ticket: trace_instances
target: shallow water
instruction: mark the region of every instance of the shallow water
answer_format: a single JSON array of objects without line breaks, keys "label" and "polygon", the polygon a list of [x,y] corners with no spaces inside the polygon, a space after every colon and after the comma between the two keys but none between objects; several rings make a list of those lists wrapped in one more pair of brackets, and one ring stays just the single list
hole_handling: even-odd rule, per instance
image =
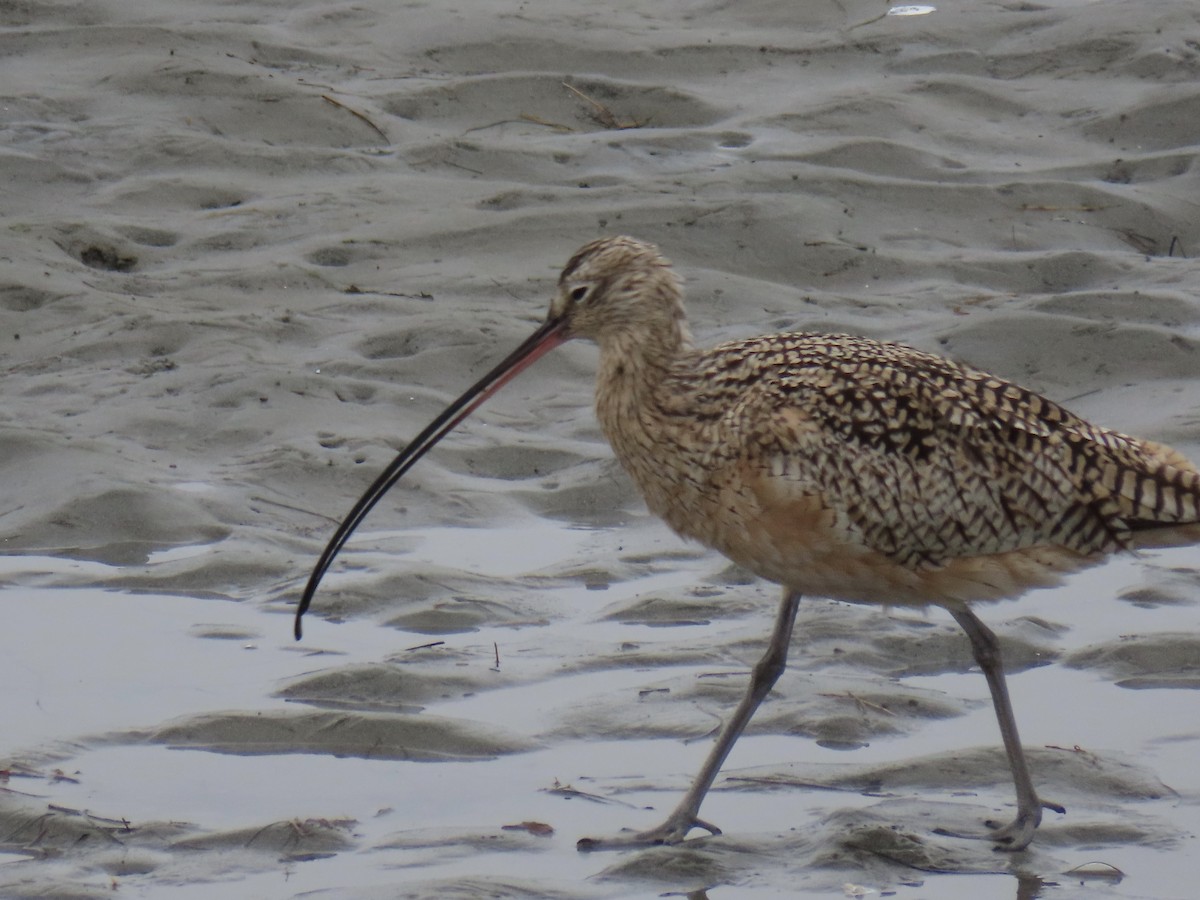
[{"label": "shallow water", "polygon": [[[440,638],[468,654],[466,666],[485,666],[492,641],[503,647],[501,673],[533,664],[535,678],[427,705],[426,713],[514,731],[541,743],[542,749],[471,762],[405,762],[289,752],[247,755],[172,748],[139,738],[164,723],[200,713],[294,708],[272,693],[313,669],[377,662],[421,641],[364,619],[333,625],[314,618],[304,644],[291,642],[287,609],[220,600],[82,589],[20,587],[20,560],[7,558],[0,611],[6,623],[0,675],[11,688],[0,697],[5,754],[27,759],[40,777],[11,777],[8,785],[30,809],[49,804],[131,822],[184,821],[229,849],[251,846],[239,831],[291,820],[295,829],[331,827],[348,842],[340,852],[313,859],[276,852],[241,857],[226,871],[213,871],[169,844],[141,852],[149,858],[101,878],[77,861],[74,872],[84,884],[115,877],[123,896],[197,896],[217,878],[223,896],[370,896],[372,890],[448,890],[451,883],[533,883],[572,896],[660,896],[673,882],[597,876],[627,855],[575,852],[575,838],[653,824],[699,765],[709,741],[641,739],[620,732],[580,739],[554,736],[566,713],[617,697],[634,723],[639,715],[638,689],[745,667],[684,663],[668,668],[577,668],[586,657],[620,641],[674,646],[680,639],[720,646],[766,629],[767,617],[660,628],[609,621],[599,614],[642,586],[563,592],[564,617],[540,627],[488,629]],[[1158,841],[1062,845],[1052,835],[1073,817],[1047,813],[1032,869],[1058,884],[1051,895],[1072,894],[1064,869],[1098,857],[1129,876],[1103,888],[1106,897],[1185,898],[1194,871],[1185,848],[1200,830],[1200,786],[1194,764],[1200,745],[1194,690],[1121,690],[1101,671],[1050,664],[1016,673],[1009,679],[1025,743],[1133,761],[1179,793],[1158,801],[1131,801],[1126,816],[1150,822]],[[1062,654],[1133,631],[1200,632],[1196,603],[1140,609],[1112,596],[1189,560],[1189,551],[1164,551],[1076,576],[1068,586],[983,610],[993,624],[1037,616],[1066,626],[1056,647]],[[902,677],[901,683],[974,702],[966,715],[925,721],[911,733],[878,737],[851,751],[823,748],[808,738],[754,734],[739,741],[725,775],[803,761],[805,772],[853,764],[880,764],[998,743],[994,719],[978,672]],[[703,810],[728,836],[700,842],[712,847],[770,835],[808,832],[835,810],[871,809],[878,797],[816,790],[746,791],[720,781]],[[862,886],[913,898],[1028,896],[1009,875],[935,875],[913,871]],[[792,888],[754,874],[778,849],[707,896],[828,896],[838,878],[858,884],[853,872],[797,875]],[[548,545],[579,551],[589,535],[566,527],[560,536],[519,534],[501,564],[511,574],[544,563]],[[450,529],[422,536],[424,548],[455,546],[467,569],[497,563],[494,543]],[[792,666],[831,692],[853,691],[859,680],[808,668],[799,645]],[[554,836],[505,842],[500,826],[526,821],[549,823]],[[686,590],[703,558],[673,574],[651,577],[653,591]],[[550,794],[556,782],[610,798],[605,804]],[[0,871],[9,876],[36,866],[72,867],[13,855]],[[957,790],[915,789],[913,797],[956,802]],[[982,795],[1007,806],[1011,788],[1002,781]],[[58,561],[29,559],[25,571],[53,571]],[[854,615],[887,619],[882,612],[862,607]],[[695,876],[682,876],[678,889],[694,887]],[[416,540],[399,532],[373,538]]]}]

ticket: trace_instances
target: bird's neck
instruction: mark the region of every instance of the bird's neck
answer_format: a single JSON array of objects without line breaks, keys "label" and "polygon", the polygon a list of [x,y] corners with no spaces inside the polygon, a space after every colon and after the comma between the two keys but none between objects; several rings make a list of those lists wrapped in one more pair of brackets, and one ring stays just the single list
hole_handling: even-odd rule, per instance
[{"label": "bird's neck", "polygon": [[683,358],[694,352],[690,333],[682,313],[667,315],[665,310],[661,320],[612,329],[598,337],[600,355],[596,386],[597,412],[602,426],[611,441],[626,423],[627,416],[644,417],[649,412],[665,381]]},{"label": "bird's neck", "polygon": [[680,467],[687,461],[672,457],[672,449],[686,442],[680,430],[687,427],[688,418],[674,414],[689,403],[688,359],[695,354],[686,325],[679,328],[613,333],[601,341],[595,400],[597,419],[618,460],[637,485],[650,509],[679,532],[685,524],[678,521],[673,477],[664,477],[664,465]]}]

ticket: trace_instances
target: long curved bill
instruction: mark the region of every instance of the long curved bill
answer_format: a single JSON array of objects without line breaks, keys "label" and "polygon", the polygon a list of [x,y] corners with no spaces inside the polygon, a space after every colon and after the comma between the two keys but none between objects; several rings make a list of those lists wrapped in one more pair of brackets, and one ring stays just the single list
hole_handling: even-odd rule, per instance
[{"label": "long curved bill", "polygon": [[298,641],[302,636],[302,617],[309,607],[321,580],[339,551],[356,528],[383,496],[421,457],[498,390],[546,353],[567,340],[565,317],[551,316],[514,351],[435,418],[387,467],[356,503],[322,552],[308,580],[295,616],[294,633]]}]

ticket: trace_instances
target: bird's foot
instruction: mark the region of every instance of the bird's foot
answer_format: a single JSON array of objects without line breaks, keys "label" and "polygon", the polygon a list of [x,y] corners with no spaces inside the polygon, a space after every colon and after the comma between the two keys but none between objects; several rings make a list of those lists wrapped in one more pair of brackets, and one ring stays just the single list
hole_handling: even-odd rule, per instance
[{"label": "bird's foot", "polygon": [[1043,807],[1062,814],[1066,812],[1065,807],[1048,801],[1041,801],[1040,805],[1025,809],[1019,809],[1016,817],[1009,823],[1002,825],[989,821],[985,823],[989,830],[984,833],[967,833],[955,832],[945,829],[937,829],[935,833],[956,838],[979,840],[989,840],[995,843],[997,851],[1016,852],[1026,849],[1030,843],[1041,821]]},{"label": "bird's foot", "polygon": [[714,836],[722,833],[718,827],[698,818],[690,813],[675,813],[659,826],[645,831],[624,833],[604,838],[582,838],[577,843],[577,849],[583,851],[622,849],[660,845],[673,845],[682,842],[693,828],[702,828]]}]

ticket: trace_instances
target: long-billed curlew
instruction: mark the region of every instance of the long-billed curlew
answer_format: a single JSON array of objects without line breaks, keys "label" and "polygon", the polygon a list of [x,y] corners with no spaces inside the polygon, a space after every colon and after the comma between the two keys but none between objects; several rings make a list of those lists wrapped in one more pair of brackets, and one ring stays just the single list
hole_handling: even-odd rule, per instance
[{"label": "long-billed curlew", "polygon": [[737,738],[784,669],[800,596],[810,594],[857,602],[944,607],[965,631],[987,680],[1016,789],[1017,813],[1012,822],[985,834],[1006,850],[1025,849],[1041,819],[1042,808],[1020,744],[995,636],[968,607],[972,601],[1001,599],[1058,582],[1062,574],[1091,565],[1120,549],[1190,543],[1200,538],[1200,472],[1177,451],[1090,424],[1041,396],[984,372],[909,347],[847,335],[795,333],[728,342],[708,350],[694,349],[685,318],[681,281],[655,246],[627,237],[611,237],[587,243],[565,265],[546,320],[525,342],[444,411],[393,461],[353,508],[318,559],[296,613],[295,635],[323,575],[349,536],[378,500],[420,457],[503,385],[552,348],[577,336],[597,342],[600,351],[595,406],[601,428],[651,509],[679,534],[716,549],[737,563],[785,588],[773,631],[741,701],[683,799],[659,827],[625,837],[579,841],[582,848],[679,842],[696,826],[717,835],[720,830],[698,817],[702,801]]}]

